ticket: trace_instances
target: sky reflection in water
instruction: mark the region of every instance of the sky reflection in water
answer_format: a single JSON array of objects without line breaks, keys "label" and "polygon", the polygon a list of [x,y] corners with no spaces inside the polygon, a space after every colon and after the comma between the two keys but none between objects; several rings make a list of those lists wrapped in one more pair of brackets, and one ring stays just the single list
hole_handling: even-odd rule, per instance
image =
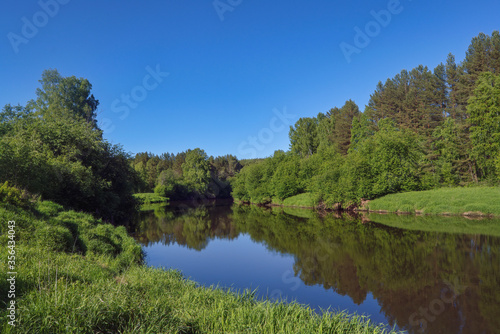
[{"label": "sky reflection in water", "polygon": [[[187,207],[168,207],[138,214],[136,239],[145,245],[148,265],[178,269],[187,277],[206,286],[217,285],[237,290],[256,289],[259,297],[282,297],[308,305],[317,310],[329,308],[369,315],[373,322],[381,322],[417,334],[422,325],[427,333],[494,333],[500,326],[499,260],[500,238],[496,236],[471,235],[459,233],[449,234],[441,232],[404,230],[347,216],[341,218],[330,215],[322,218],[311,212],[276,209],[268,210],[256,207],[234,205],[191,208]],[[458,218],[443,220],[447,224],[463,230],[468,223]],[[419,221],[407,217],[402,219],[409,226],[432,226],[433,222]],[[498,222],[485,222],[483,230],[495,235]],[[388,225],[396,225],[400,217],[385,216],[380,218]]]}]

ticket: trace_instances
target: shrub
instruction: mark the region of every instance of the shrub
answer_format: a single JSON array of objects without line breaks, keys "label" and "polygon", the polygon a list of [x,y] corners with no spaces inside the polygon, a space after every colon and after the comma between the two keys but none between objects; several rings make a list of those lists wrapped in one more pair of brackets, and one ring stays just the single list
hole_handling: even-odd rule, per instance
[{"label": "shrub", "polygon": [[37,229],[35,235],[36,240],[39,240],[40,246],[51,251],[56,251],[69,252],[73,251],[74,239],[71,233],[68,228],[62,226],[52,225],[48,225]]},{"label": "shrub", "polygon": [[45,216],[52,217],[56,216],[59,212],[63,211],[64,207],[63,206],[58,204],[51,201],[40,201],[42,202],[37,202],[36,207],[37,211],[44,215]]},{"label": "shrub", "polygon": [[14,205],[12,206],[27,207],[31,205],[31,204],[26,193],[15,187],[9,185],[7,181],[0,186],[0,203]]},{"label": "shrub", "polygon": [[119,245],[121,241],[121,236],[115,234],[114,227],[108,224],[103,225],[99,225],[94,228],[83,233],[82,238],[86,244],[86,248],[87,252],[91,252],[95,254],[102,255],[107,255],[115,257],[121,252],[121,248]]}]

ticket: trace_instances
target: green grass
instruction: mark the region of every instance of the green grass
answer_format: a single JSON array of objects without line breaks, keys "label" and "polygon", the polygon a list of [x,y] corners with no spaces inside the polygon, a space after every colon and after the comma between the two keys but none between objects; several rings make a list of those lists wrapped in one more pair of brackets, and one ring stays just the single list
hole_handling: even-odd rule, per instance
[{"label": "green grass", "polygon": [[[270,302],[257,300],[251,292],[236,293],[213,287],[206,288],[186,279],[178,271],[149,268],[141,264],[142,254],[140,247],[126,232],[124,228],[107,225],[87,214],[62,210],[53,204],[47,203],[29,210],[10,207],[0,207],[0,258],[7,259],[7,225],[2,222],[16,220],[16,284],[17,326],[13,329],[7,322],[6,304],[8,287],[6,261],[0,261],[0,332],[5,333],[206,333],[385,333],[385,328],[370,323],[367,318],[339,313],[325,312],[319,315],[310,308],[293,303]],[[55,235],[46,241],[38,238],[48,236],[49,232]]]},{"label": "green grass", "polygon": [[473,187],[471,188],[442,188],[434,190],[393,194],[382,197],[369,202],[367,206],[370,211],[405,212],[414,213],[418,212],[426,214],[447,214],[456,215],[469,214],[473,215],[478,214],[500,216],[500,187]]},{"label": "green grass", "polygon": [[480,219],[471,219],[467,217],[457,216],[425,215],[421,216],[411,215],[382,214],[370,213],[367,218],[373,222],[393,227],[411,230],[433,232],[464,234],[476,234],[500,237],[500,218],[492,219],[488,218]]},{"label": "green grass", "polygon": [[273,197],[272,203],[278,205],[289,207],[315,208],[315,205],[312,193],[303,193],[284,199],[285,200],[281,200],[274,198]]},{"label": "green grass", "polygon": [[160,202],[162,203],[152,203],[144,204],[140,205],[139,210],[142,211],[153,211],[160,208],[163,208],[169,204],[165,202]]},{"label": "green grass", "polygon": [[160,196],[155,193],[137,193],[133,195],[141,204],[161,203],[166,203],[169,199],[165,197]]},{"label": "green grass", "polygon": [[311,207],[311,208],[315,207],[315,206],[312,193],[305,193],[287,198],[282,202],[285,206],[306,207]]}]

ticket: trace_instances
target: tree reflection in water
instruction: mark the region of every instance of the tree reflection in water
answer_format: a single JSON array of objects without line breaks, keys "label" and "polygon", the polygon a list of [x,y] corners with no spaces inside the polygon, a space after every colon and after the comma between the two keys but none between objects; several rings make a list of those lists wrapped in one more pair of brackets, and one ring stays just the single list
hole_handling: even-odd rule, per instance
[{"label": "tree reflection in water", "polygon": [[[249,234],[254,241],[264,244],[271,251],[293,255],[295,259],[293,271],[306,285],[320,285],[341,295],[348,295],[357,305],[364,302],[369,291],[377,301],[391,326],[395,324],[411,332],[419,332],[418,322],[423,321],[427,333],[497,333],[500,329],[500,238],[496,236],[405,230],[367,221],[359,217],[327,215],[322,217],[310,211],[301,211],[300,217],[286,213],[283,209],[269,209],[253,206],[213,206],[199,207],[180,206],[159,208],[152,212],[141,212],[137,218],[137,240],[146,246],[159,242],[166,245],[176,243],[200,251],[216,238],[235,239],[241,233]],[[449,282],[463,287],[452,303],[440,303],[439,299],[449,291]]]}]

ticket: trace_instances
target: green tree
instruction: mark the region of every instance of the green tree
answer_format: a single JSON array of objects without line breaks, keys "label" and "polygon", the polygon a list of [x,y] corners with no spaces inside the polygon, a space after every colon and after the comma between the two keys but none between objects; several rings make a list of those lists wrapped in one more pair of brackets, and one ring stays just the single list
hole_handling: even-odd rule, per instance
[{"label": "green tree", "polygon": [[186,185],[190,191],[198,192],[200,194],[204,194],[206,191],[211,178],[210,167],[207,154],[201,149],[197,148],[193,150],[188,150],[186,153],[185,162],[182,164],[183,178]]},{"label": "green tree", "polygon": [[343,107],[339,109],[332,109],[329,114],[330,118],[334,118],[334,130],[332,138],[332,141],[334,145],[339,151],[341,154],[346,155],[351,143],[351,131],[353,119],[358,118],[360,114],[359,108],[353,100],[349,100],[345,102]]},{"label": "green tree", "polygon": [[304,157],[309,156],[315,153],[319,145],[319,142],[317,134],[318,122],[317,118],[311,118],[307,117],[305,118],[301,118],[297,121],[293,127],[291,125],[289,133],[290,143],[290,148],[293,152],[298,154]]},{"label": "green tree", "polygon": [[363,113],[358,116],[360,117],[353,118],[352,122],[351,137],[349,149],[349,152],[356,150],[358,146],[368,138],[374,134],[372,126],[366,113]]},{"label": "green tree", "polygon": [[269,190],[269,185],[265,181],[266,161],[262,161],[250,165],[246,167],[246,182],[245,187],[249,197],[252,202],[257,203],[270,203],[272,194]]},{"label": "green tree", "polygon": [[478,81],[474,94],[469,100],[467,111],[469,115],[470,131],[470,135],[472,143],[472,156],[477,162],[482,177],[494,176],[496,172],[495,161],[500,153],[500,75],[495,75],[489,72],[480,75]]},{"label": "green tree", "polygon": [[273,190],[273,195],[277,197],[278,199],[283,200],[286,198],[296,195],[302,191],[303,191],[299,177],[300,165],[300,160],[298,156],[294,155],[288,155],[284,160],[280,162],[271,179],[271,186]]},{"label": "green tree", "polygon": [[[80,89],[73,90],[77,85],[66,85],[68,78],[63,78],[55,71],[46,71],[41,81],[43,90],[38,91],[39,99],[30,102],[28,108],[6,106],[0,117],[2,133],[0,140],[0,166],[6,166],[0,172],[0,181],[10,181],[16,186],[74,209],[95,213],[110,220],[125,216],[126,212],[134,207],[135,202],[132,196],[133,185],[137,180],[136,175],[129,163],[129,157],[121,147],[109,144],[102,137],[102,132],[97,129],[93,120],[96,102],[92,108],[86,103],[93,99],[87,90],[84,94]],[[84,90],[91,89],[84,79],[77,79],[83,82]],[[79,99],[86,95],[86,99]]]},{"label": "green tree", "polygon": [[157,186],[154,188],[154,192],[161,196],[167,197],[168,198],[175,197],[178,192],[179,182],[172,169],[168,169],[161,172],[158,178]]},{"label": "green tree", "polygon": [[436,168],[432,174],[438,177],[437,184],[443,184],[448,186],[457,185],[463,185],[476,180],[475,169],[475,165],[470,156],[470,151],[471,147],[468,130],[468,125],[463,123],[459,119],[458,121],[453,118],[448,118],[442,125],[436,128],[433,134],[433,154],[436,156],[433,162]]},{"label": "green tree", "polygon": [[51,69],[43,72],[40,82],[42,86],[36,90],[37,100],[31,100],[28,104],[28,109],[44,113],[56,110],[68,110],[78,116],[82,117],[86,122],[91,123],[94,128],[97,128],[96,113],[99,102],[91,93],[92,86],[88,80],[83,78],[76,78],[75,76],[67,77],[62,77],[56,69]]},{"label": "green tree", "polygon": [[409,72],[404,70],[393,78],[387,80],[385,84],[379,83],[375,92],[371,96],[367,110],[369,118],[375,123],[384,118],[389,117],[394,120],[398,127],[411,130],[414,132],[429,138],[434,128],[438,126],[442,121],[445,108],[447,102],[446,93],[446,84],[444,79],[445,73],[443,65],[438,66],[433,74],[427,67],[420,65]]}]

